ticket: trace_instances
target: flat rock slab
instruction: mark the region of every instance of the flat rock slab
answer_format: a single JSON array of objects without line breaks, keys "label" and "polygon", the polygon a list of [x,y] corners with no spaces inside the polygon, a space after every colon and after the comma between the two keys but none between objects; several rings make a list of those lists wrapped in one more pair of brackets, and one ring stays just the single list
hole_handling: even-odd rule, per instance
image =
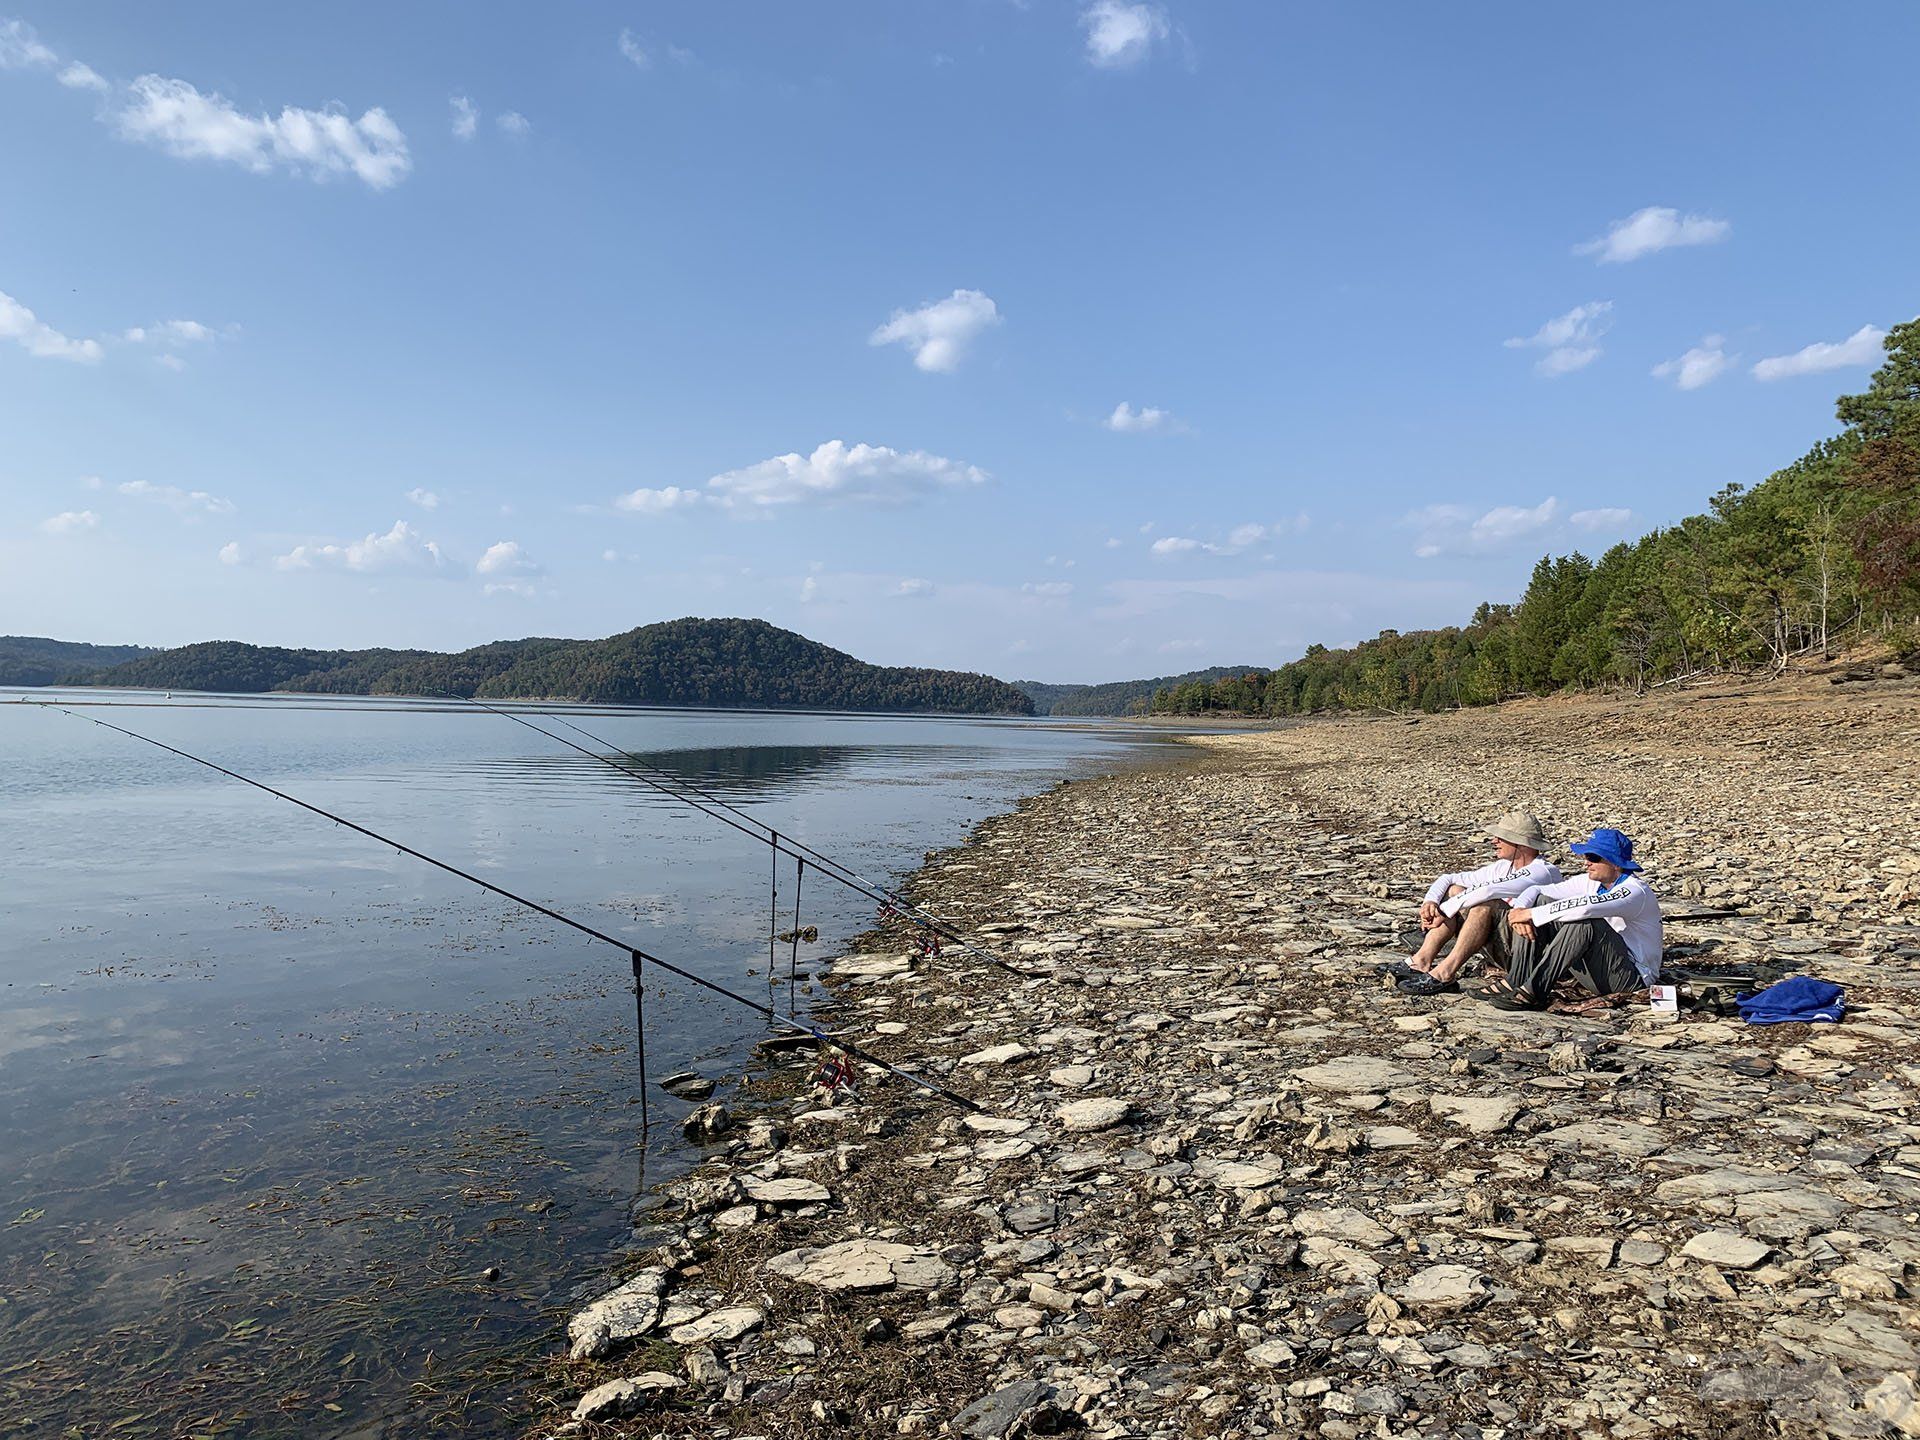
[{"label": "flat rock slab", "polygon": [[955,1272],[933,1252],[907,1245],[861,1238],[819,1248],[787,1251],[765,1262],[768,1272],[794,1282],[836,1292],[882,1290],[894,1287],[927,1290],[951,1281]]},{"label": "flat rock slab", "polygon": [[615,1379],[587,1391],[578,1402],[573,1412],[573,1420],[583,1422],[612,1420],[648,1408],[666,1395],[681,1388],[683,1381],[670,1374],[656,1371],[629,1378]]},{"label": "flat rock slab", "polygon": [[1384,1226],[1356,1209],[1349,1208],[1304,1209],[1292,1216],[1291,1225],[1297,1235],[1332,1239],[1358,1245],[1377,1246],[1387,1244],[1394,1239],[1393,1233]]},{"label": "flat rock slab", "polygon": [[1092,1097],[1066,1103],[1056,1111],[1056,1117],[1067,1132],[1090,1133],[1109,1129],[1125,1121],[1131,1110],[1130,1104],[1123,1100],[1105,1097]]},{"label": "flat rock slab", "polygon": [[1520,1113],[1521,1103],[1517,1098],[1461,1096],[1435,1094],[1430,1097],[1430,1107],[1435,1115],[1476,1134],[1498,1134],[1509,1128]]},{"label": "flat rock slab", "polygon": [[977,1399],[955,1415],[951,1423],[952,1430],[973,1440],[1004,1440],[1017,1432],[1024,1433],[1043,1410],[1049,1410],[1055,1393],[1052,1386],[1037,1380],[1022,1380],[999,1388]]},{"label": "flat rock slab", "polygon": [[599,1356],[620,1342],[640,1337],[655,1327],[661,1320],[668,1277],[664,1267],[652,1267],[641,1272],[571,1317],[568,1323],[571,1358],[578,1359]]},{"label": "flat rock slab", "polygon": [[1219,1160],[1199,1162],[1195,1166],[1195,1173],[1225,1188],[1246,1191],[1258,1190],[1276,1183],[1285,1171],[1279,1163],[1265,1163]]},{"label": "flat rock slab", "polygon": [[964,1123],[968,1129],[976,1133],[1009,1135],[1018,1134],[1030,1128],[1030,1122],[1018,1118],[977,1114],[970,1114],[965,1117]]},{"label": "flat rock slab", "polygon": [[962,1057],[957,1063],[962,1066],[1005,1065],[1026,1058],[1034,1052],[1025,1046],[1015,1042],[1009,1042],[983,1049]]},{"label": "flat rock slab", "polygon": [[1342,1056],[1319,1064],[1296,1069],[1291,1073],[1299,1080],[1322,1089],[1348,1093],[1376,1092],[1398,1088],[1418,1083],[1418,1077],[1408,1070],[1386,1059],[1368,1056]]},{"label": "flat rock slab", "polygon": [[904,955],[893,956],[851,956],[832,962],[829,972],[833,979],[880,979],[897,977],[910,973],[911,957]]},{"label": "flat rock slab", "polygon": [[1582,1121],[1545,1132],[1538,1139],[1551,1145],[1596,1152],[1626,1155],[1633,1158],[1646,1158],[1668,1147],[1668,1140],[1659,1130],[1636,1122],[1613,1120]]},{"label": "flat rock slab", "polygon": [[1275,1368],[1292,1364],[1298,1359],[1295,1350],[1285,1341],[1276,1339],[1257,1344],[1247,1349],[1244,1356],[1250,1364],[1264,1368]]},{"label": "flat rock slab", "polygon": [[1772,1247],[1764,1242],[1737,1232],[1725,1231],[1708,1231],[1695,1236],[1686,1243],[1682,1252],[1685,1256],[1719,1266],[1742,1270],[1751,1269],[1772,1253]]},{"label": "flat rock slab", "polygon": [[765,1204],[782,1205],[798,1205],[829,1202],[832,1198],[831,1192],[819,1182],[801,1177],[785,1177],[766,1179],[747,1177],[742,1180],[742,1190],[751,1199]]},{"label": "flat rock slab", "polygon": [[1479,1303],[1490,1292],[1490,1285],[1483,1272],[1461,1264],[1443,1263],[1426,1267],[1392,1290],[1393,1296],[1408,1306],[1429,1309],[1463,1309]]},{"label": "flat rock slab", "polygon": [[1365,1137],[1368,1148],[1377,1151],[1423,1147],[1427,1142],[1419,1132],[1403,1126],[1383,1125],[1367,1130]]},{"label": "flat rock slab", "polygon": [[1710,1214],[1731,1215],[1773,1234],[1796,1237],[1838,1222],[1852,1210],[1844,1201],[1809,1187],[1791,1175],[1732,1167],[1723,1167],[1662,1182],[1654,1191],[1656,1198],[1671,1203],[1691,1205]]},{"label": "flat rock slab", "polygon": [[711,1311],[697,1319],[674,1328],[668,1335],[674,1344],[684,1346],[712,1343],[730,1343],[758,1328],[764,1321],[763,1312],[753,1307],[731,1307]]}]

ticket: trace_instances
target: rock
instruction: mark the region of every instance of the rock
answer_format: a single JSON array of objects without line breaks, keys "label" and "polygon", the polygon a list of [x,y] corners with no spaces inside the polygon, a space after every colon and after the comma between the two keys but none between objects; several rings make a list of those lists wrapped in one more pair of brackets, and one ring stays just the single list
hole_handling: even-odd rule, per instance
[{"label": "rock", "polygon": [[1265,1341],[1248,1348],[1244,1355],[1249,1363],[1262,1368],[1276,1368],[1295,1363],[1297,1355],[1293,1347],[1283,1340],[1274,1339]]},{"label": "rock", "polygon": [[1826,1276],[1829,1282],[1834,1284],[1840,1295],[1846,1298],[1860,1300],[1895,1300],[1898,1296],[1898,1288],[1893,1278],[1883,1271],[1858,1263],[1849,1263],[1837,1267]]},{"label": "rock", "polygon": [[907,1289],[933,1289],[954,1279],[954,1270],[932,1252],[907,1245],[861,1238],[814,1249],[796,1249],[775,1256],[764,1264],[769,1274],[832,1292],[881,1290],[896,1286]]},{"label": "rock", "polygon": [[1355,1094],[1393,1089],[1417,1083],[1417,1076],[1390,1061],[1371,1056],[1351,1055],[1338,1057],[1320,1064],[1295,1069],[1292,1073],[1295,1078],[1319,1088]]},{"label": "rock", "polygon": [[1616,1247],[1615,1240],[1606,1236],[1564,1236],[1550,1238],[1544,1243],[1547,1253],[1564,1257],[1603,1269],[1612,1265]]},{"label": "rock", "polygon": [[1426,1267],[1392,1290],[1393,1296],[1412,1308],[1436,1310],[1466,1309],[1476,1305],[1490,1293],[1490,1285],[1483,1272],[1461,1264],[1442,1263]]},{"label": "rock", "polygon": [[1040,1282],[1034,1282],[1029,1288],[1028,1302],[1043,1309],[1065,1314],[1071,1312],[1077,1304],[1079,1297],[1071,1292]]},{"label": "rock", "polygon": [[1641,1240],[1628,1240],[1621,1242],[1618,1252],[1619,1263],[1641,1267],[1651,1267],[1661,1264],[1666,1258],[1668,1253],[1665,1246]]},{"label": "rock", "polygon": [[928,1312],[906,1323],[902,1328],[902,1336],[907,1340],[918,1343],[929,1341],[947,1333],[959,1323],[960,1316],[957,1311],[945,1310]]},{"label": "rock", "polygon": [[1654,1128],[1629,1121],[1597,1120],[1579,1122],[1542,1133],[1538,1138],[1546,1144],[1612,1155],[1622,1155],[1638,1159],[1649,1157],[1667,1148],[1668,1139]]},{"label": "rock", "polygon": [[1339,1208],[1301,1210],[1293,1216],[1290,1223],[1295,1233],[1303,1237],[1321,1237],[1367,1246],[1386,1245],[1394,1239],[1392,1232],[1358,1210],[1343,1207]]},{"label": "rock", "polygon": [[1056,1111],[1056,1117],[1065,1130],[1074,1133],[1089,1133],[1107,1130],[1126,1121],[1131,1109],[1129,1103],[1118,1098],[1091,1097],[1066,1103]]},{"label": "rock", "polygon": [[599,1357],[616,1344],[642,1336],[657,1325],[662,1315],[668,1275],[664,1267],[653,1267],[642,1271],[568,1319],[570,1357],[576,1359]]},{"label": "rock", "polygon": [[1515,1098],[1436,1095],[1430,1096],[1429,1103],[1434,1114],[1475,1134],[1497,1134],[1509,1128],[1520,1113],[1521,1103]]},{"label": "rock", "polygon": [[763,1324],[764,1314],[756,1307],[732,1307],[711,1311],[696,1320],[675,1327],[668,1336],[674,1343],[685,1347],[711,1343],[731,1343]]},{"label": "rock", "polygon": [[1834,1197],[1815,1190],[1789,1175],[1737,1167],[1724,1167],[1664,1181],[1655,1188],[1655,1197],[1669,1203],[1691,1204],[1711,1214],[1734,1216],[1767,1233],[1788,1236],[1805,1235],[1817,1227],[1829,1226],[1847,1213],[1848,1205]]},{"label": "rock", "polygon": [[688,1140],[698,1140],[712,1138],[726,1133],[731,1127],[731,1115],[724,1105],[711,1103],[700,1107],[688,1115],[682,1123],[682,1129]]},{"label": "rock", "polygon": [[612,1380],[587,1391],[576,1405],[571,1417],[578,1422],[601,1422],[632,1414],[653,1405],[663,1396],[681,1388],[684,1382],[672,1375],[656,1371],[632,1377]]},{"label": "rock", "polygon": [[1053,1409],[1054,1387],[1041,1381],[1028,1379],[1005,1385],[975,1400],[953,1417],[950,1428],[971,1440],[1008,1440],[1017,1433],[1054,1433],[1036,1424],[1042,1413]]},{"label": "rock", "polygon": [[715,1088],[715,1082],[692,1071],[674,1073],[659,1081],[659,1088],[679,1098],[694,1100],[703,1100],[710,1096]]},{"label": "rock", "polygon": [[689,1351],[684,1357],[683,1366],[691,1383],[704,1386],[712,1386],[724,1382],[728,1373],[712,1349],[703,1346]]},{"label": "rock", "polygon": [[962,1057],[957,1063],[962,1066],[997,1066],[1009,1064],[1028,1057],[1034,1052],[1025,1046],[1015,1042],[1008,1042],[980,1050]]},{"label": "rock", "polygon": [[1382,1125],[1369,1130],[1364,1134],[1367,1147],[1372,1150],[1381,1151],[1422,1147],[1427,1143],[1424,1137],[1417,1131],[1402,1126]]},{"label": "rock", "polygon": [[769,1205],[798,1205],[829,1202],[832,1198],[831,1192],[823,1185],[813,1180],[800,1177],[786,1177],[764,1179],[748,1176],[741,1179],[741,1189],[752,1200]]},{"label": "rock", "polygon": [[1064,1089],[1081,1089],[1092,1083],[1095,1075],[1093,1067],[1085,1065],[1067,1065],[1050,1070],[1047,1077],[1050,1083]]},{"label": "rock", "polygon": [[1709,1231],[1696,1235],[1686,1243],[1682,1252],[1685,1256],[1723,1267],[1744,1270],[1754,1268],[1772,1252],[1772,1246],[1737,1232]]},{"label": "rock", "polygon": [[1915,1378],[1910,1374],[1889,1374],[1865,1393],[1862,1399],[1866,1411],[1891,1426],[1901,1435],[1912,1437],[1920,1436],[1920,1394],[1916,1393]]}]

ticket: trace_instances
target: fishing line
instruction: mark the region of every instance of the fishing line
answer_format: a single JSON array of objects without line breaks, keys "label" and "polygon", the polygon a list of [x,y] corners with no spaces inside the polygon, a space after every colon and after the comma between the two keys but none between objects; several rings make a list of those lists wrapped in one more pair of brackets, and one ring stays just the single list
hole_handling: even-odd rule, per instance
[{"label": "fishing line", "polygon": [[[1026,980],[1032,974],[983,949],[930,912],[827,855],[776,830],[663,767],[654,765],[559,715],[540,711],[544,717],[625,758],[628,765],[570,740],[528,719],[524,714],[496,707],[474,697],[444,694],[438,698],[463,701],[524,726],[691,807],[780,852],[811,861],[820,873],[888,907],[900,917],[931,931],[973,955]],[[663,779],[642,772],[653,771]]]},{"label": "fishing line", "polygon": [[39,708],[50,709],[155,747],[285,801],[562,924],[723,997],[746,1006],[829,1047],[835,1047],[909,1083],[972,1112],[982,1109],[975,1101],[881,1059],[844,1039],[833,1037],[787,1013],[777,1011],[683,967],[645,951],[609,933],[328,810],[207,759],[131,729],[45,701],[21,701]]}]

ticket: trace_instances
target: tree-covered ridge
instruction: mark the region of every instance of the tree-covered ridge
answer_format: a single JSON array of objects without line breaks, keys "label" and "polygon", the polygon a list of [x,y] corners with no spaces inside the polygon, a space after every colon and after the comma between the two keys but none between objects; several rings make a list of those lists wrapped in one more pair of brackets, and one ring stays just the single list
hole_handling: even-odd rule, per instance
[{"label": "tree-covered ridge", "polygon": [[1038,714],[1068,716],[1120,716],[1143,713],[1155,692],[1170,687],[1245,673],[1252,667],[1210,667],[1210,668],[1155,678],[1092,684],[1063,685],[1021,680],[1011,682],[1032,699]]},{"label": "tree-covered ridge", "polygon": [[1605,552],[1596,562],[1581,553],[1540,559],[1517,605],[1482,604],[1466,627],[1382,635],[1348,649],[1309,648],[1305,656],[1278,669],[1165,687],[1152,696],[1153,714],[1232,713],[1282,716],[1332,709],[1436,710],[1567,688],[1634,687],[1699,672],[1774,666],[1864,634],[1881,633],[1913,645],[1920,608],[1920,324],[1919,320],[1892,328],[1885,341],[1888,357],[1863,393],[1840,398],[1837,413],[1848,429],[1750,489],[1734,484],[1712,497],[1709,511]]},{"label": "tree-covered ridge", "polygon": [[90,672],[116,665],[155,652],[140,646],[105,646],[28,636],[0,636],[0,686],[44,686],[67,682]]},{"label": "tree-covered ridge", "polygon": [[495,642],[455,654],[391,650],[296,650],[217,640],[150,654],[84,677],[82,684],[239,693],[286,691],[405,696],[458,695],[502,699],[554,699],[641,705],[1031,714],[1033,702],[1013,687],[985,675],[920,668],[878,667],[760,620],[689,618],[642,627],[595,642],[539,638]]}]

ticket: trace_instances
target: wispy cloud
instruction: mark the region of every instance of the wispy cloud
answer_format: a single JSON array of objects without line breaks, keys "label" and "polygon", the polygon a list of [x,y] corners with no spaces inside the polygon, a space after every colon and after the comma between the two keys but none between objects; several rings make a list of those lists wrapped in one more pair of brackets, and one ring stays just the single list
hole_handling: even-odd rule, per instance
[{"label": "wispy cloud", "polygon": [[478,109],[472,100],[464,95],[456,95],[449,98],[451,132],[454,138],[461,141],[470,141],[476,136],[479,117]]},{"label": "wispy cloud", "polygon": [[64,67],[55,78],[61,85],[71,89],[80,89],[104,94],[111,90],[110,84],[89,66],[77,61]]},{"label": "wispy cloud", "polygon": [[523,139],[531,133],[532,123],[521,113],[514,111],[505,111],[496,118],[495,124],[502,133],[514,139]]},{"label": "wispy cloud", "polygon": [[98,341],[67,336],[39,319],[32,310],[4,292],[0,292],[0,340],[11,340],[37,358],[53,358],[88,364],[99,363],[104,353]]},{"label": "wispy cloud", "polygon": [[1185,427],[1169,410],[1152,407],[1133,408],[1128,401],[1121,401],[1103,422],[1107,429],[1123,433],[1148,433],[1158,431],[1173,432]]},{"label": "wispy cloud", "polygon": [[821,444],[807,456],[792,452],[714,476],[708,483],[708,491],[725,505],[755,508],[811,503],[900,504],[946,490],[963,489],[987,483],[989,475],[977,467],[922,451],[900,451],[887,446],[848,445],[837,439]]},{"label": "wispy cloud", "polygon": [[637,68],[644,69],[651,68],[652,57],[632,30],[623,28],[618,37],[618,51]]},{"label": "wispy cloud", "polygon": [[922,598],[930,596],[935,592],[935,585],[930,579],[916,577],[901,578],[890,593],[896,598]]},{"label": "wispy cloud", "polygon": [[1541,349],[1547,351],[1535,364],[1536,373],[1548,377],[1556,377],[1585,367],[1602,353],[1598,341],[1611,325],[1612,301],[1593,301],[1579,306],[1545,323],[1532,336],[1511,338],[1503,342],[1507,348]]},{"label": "wispy cloud", "polygon": [[1816,342],[1790,354],[1762,359],[1751,368],[1753,376],[1760,381],[1771,381],[1845,368],[1877,364],[1883,357],[1886,332],[1873,325],[1865,325],[1841,342]]},{"label": "wispy cloud", "polygon": [[870,345],[905,344],[913,353],[915,366],[925,372],[953,372],[975,337],[1002,321],[994,300],[978,290],[956,289],[948,298],[926,303],[913,310],[898,310],[869,336]]},{"label": "wispy cloud", "polygon": [[121,137],[153,146],[179,158],[232,163],[259,175],[279,170],[320,180],[351,174],[376,191],[397,185],[412,168],[406,137],[382,107],[369,108],[356,120],[340,109],[283,108],[278,115],[245,113],[217,93],[203,93],[187,81],[148,74],[134,80],[113,119]]},{"label": "wispy cloud", "polygon": [[1660,363],[1652,368],[1651,374],[1656,378],[1672,380],[1678,389],[1685,391],[1695,390],[1709,384],[1728,369],[1732,361],[1724,349],[1725,339],[1719,335],[1710,335],[1703,338],[1699,345],[1689,349],[1680,356]]},{"label": "wispy cloud", "polygon": [[91,510],[61,512],[43,521],[40,527],[44,532],[57,535],[78,533],[94,529],[99,525],[99,516]]},{"label": "wispy cloud", "polygon": [[714,498],[699,490],[674,486],[656,488],[639,488],[618,497],[612,502],[616,508],[633,513],[652,515],[697,508],[715,503]]},{"label": "wispy cloud", "polygon": [[1633,512],[1628,508],[1606,507],[1573,512],[1568,517],[1568,523],[1578,529],[1590,532],[1620,531],[1632,521]]},{"label": "wispy cloud", "polygon": [[160,504],[181,514],[231,514],[237,509],[231,501],[200,490],[189,490],[169,485],[156,485],[143,479],[119,483],[115,488],[119,494]]},{"label": "wispy cloud", "polygon": [[58,57],[54,51],[40,41],[33,27],[17,19],[0,21],[0,70],[19,69],[49,69],[58,63]]},{"label": "wispy cloud", "polygon": [[1023,583],[1020,587],[1021,593],[1042,598],[1054,599],[1063,598],[1072,594],[1075,587],[1071,582],[1057,581]]},{"label": "wispy cloud", "polygon": [[1623,219],[1612,222],[1604,235],[1575,247],[1574,254],[1596,256],[1599,263],[1626,263],[1666,249],[1717,243],[1727,238],[1731,230],[1730,222],[1698,215],[1683,215],[1676,209],[1665,207],[1647,207]]},{"label": "wispy cloud", "polygon": [[386,534],[371,533],[358,541],[298,546],[274,560],[279,570],[337,569],[360,573],[399,573],[434,574],[444,572],[446,559],[438,543],[423,537],[405,521],[397,521]]},{"label": "wispy cloud", "polygon": [[1469,508],[1453,503],[1433,504],[1410,512],[1401,518],[1401,525],[1416,532],[1414,554],[1425,559],[1448,554],[1480,554],[1499,550],[1524,537],[1547,528],[1559,513],[1558,499],[1550,496],[1532,508],[1510,505],[1496,506],[1477,515]]},{"label": "wispy cloud", "polygon": [[1310,527],[1310,517],[1303,510],[1290,519],[1272,523],[1248,522],[1234,527],[1220,540],[1208,541],[1189,536],[1171,535],[1155,540],[1149,547],[1150,553],[1160,558],[1197,553],[1219,556],[1238,555],[1258,545],[1303,533]]},{"label": "wispy cloud", "polygon": [[1085,33],[1085,58],[1089,64],[1102,69],[1129,69],[1141,63],[1173,36],[1173,28],[1165,10],[1160,5],[1137,0],[1092,0],[1080,13],[1080,24]]},{"label": "wispy cloud", "polygon": [[442,501],[436,493],[424,488],[415,488],[406,492],[404,499],[425,510],[436,510]]}]

